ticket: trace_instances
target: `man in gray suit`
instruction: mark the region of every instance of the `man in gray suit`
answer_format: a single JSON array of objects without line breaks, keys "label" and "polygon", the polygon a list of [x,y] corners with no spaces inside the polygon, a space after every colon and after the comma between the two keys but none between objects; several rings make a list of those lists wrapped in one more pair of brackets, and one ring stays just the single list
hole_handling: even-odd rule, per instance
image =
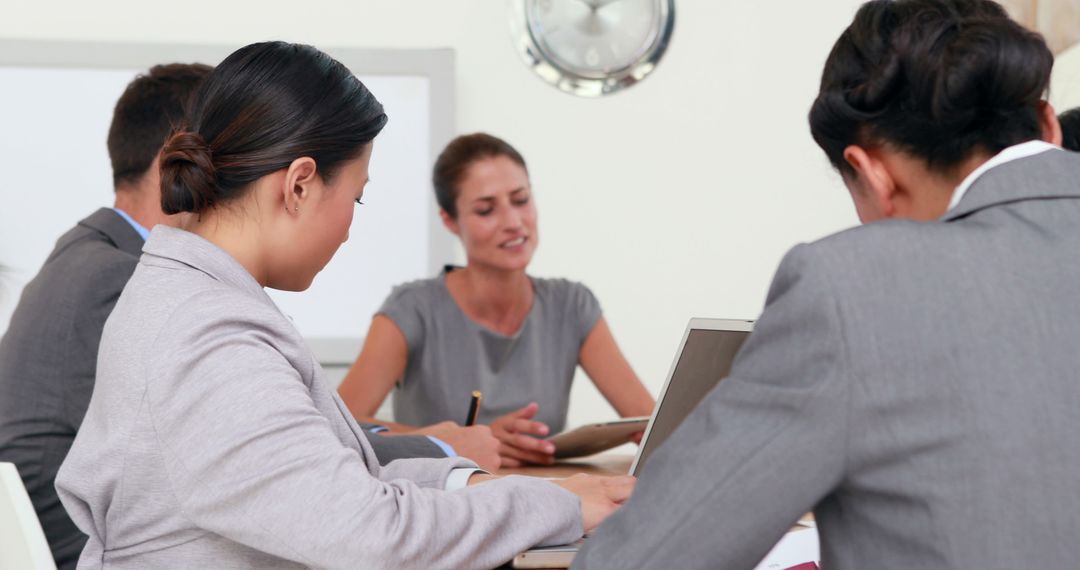
[{"label": "man in gray suit", "polygon": [[148,228],[160,223],[176,224],[161,211],[156,156],[172,124],[182,122],[184,101],[211,69],[204,65],[159,65],[133,81],[117,103],[107,142],[114,175],[115,206],[97,210],[61,237],[38,274],[26,285],[0,346],[0,461],[12,461],[20,471],[59,568],[73,568],[86,538],[69,519],[53,488],[56,474],[73,441],[89,403],[94,384],[98,347],[103,325],[136,266]]},{"label": "man in gray suit", "polygon": [[[117,103],[107,139],[114,176],[115,206],[97,210],[60,238],[38,274],[26,286],[0,345],[0,461],[15,463],[22,476],[59,568],[73,568],[87,539],[70,520],[58,498],[54,486],[57,471],[68,452],[83,419],[93,390],[99,341],[106,320],[137,264],[148,230],[158,224],[177,225],[177,218],[162,213],[157,154],[173,125],[182,122],[184,103],[212,68],[197,64],[158,65],[133,80]],[[438,440],[420,436],[371,437],[376,454],[383,464],[403,457],[444,457],[455,450]],[[439,434],[456,444],[465,439],[462,452],[496,459],[498,443],[482,425],[470,428],[448,428]]]},{"label": "man in gray suit", "polygon": [[792,250],[780,265],[761,318],[730,372],[645,466],[634,496],[587,541],[573,568],[752,568],[802,513],[815,512],[824,568],[1074,568],[1080,565],[1080,349],[1080,156],[1059,149],[1060,131],[1052,108],[1040,98],[1047,86],[1053,58],[1040,37],[1016,25],[990,0],[899,0],[866,3],[831,51],[810,117],[811,131],[847,184],[864,225]]}]

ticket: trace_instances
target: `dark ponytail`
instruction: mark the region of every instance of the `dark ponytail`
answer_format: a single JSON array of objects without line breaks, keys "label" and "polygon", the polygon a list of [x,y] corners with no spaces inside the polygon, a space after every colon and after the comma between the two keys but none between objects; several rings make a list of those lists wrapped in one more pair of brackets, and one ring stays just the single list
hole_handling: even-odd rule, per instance
[{"label": "dark ponytail", "polygon": [[843,149],[852,144],[864,146],[887,144],[926,161],[932,169],[948,170],[980,150],[995,154],[1006,147],[1041,136],[1039,103],[1048,86],[1053,57],[1041,36],[1012,21],[1001,6],[990,0],[874,0],[864,5],[834,46],[825,65],[819,93],[808,116],[812,135],[835,167],[845,174],[852,170],[843,158]]},{"label": "dark ponytail", "polygon": [[182,212],[200,213],[239,197],[249,184],[266,175],[289,166],[294,159],[305,156],[313,158],[322,177],[328,180],[342,163],[358,156],[386,124],[387,118],[380,103],[354,75],[339,62],[311,46],[274,42],[251,44],[233,53],[214,69],[196,93],[184,127],[173,132],[161,152],[162,210],[170,214]]}]

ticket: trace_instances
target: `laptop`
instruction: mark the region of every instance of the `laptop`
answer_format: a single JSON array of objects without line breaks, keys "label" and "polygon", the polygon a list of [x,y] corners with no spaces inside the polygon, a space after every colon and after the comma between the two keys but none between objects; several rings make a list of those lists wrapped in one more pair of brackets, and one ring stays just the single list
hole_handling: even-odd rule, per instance
[{"label": "laptop", "polygon": [[[651,456],[716,385],[723,378],[729,374],[735,356],[752,330],[752,321],[696,318],[689,321],[631,467],[630,474],[638,476]],[[513,559],[513,568],[569,568],[584,539],[573,544],[535,548],[518,555]]]}]

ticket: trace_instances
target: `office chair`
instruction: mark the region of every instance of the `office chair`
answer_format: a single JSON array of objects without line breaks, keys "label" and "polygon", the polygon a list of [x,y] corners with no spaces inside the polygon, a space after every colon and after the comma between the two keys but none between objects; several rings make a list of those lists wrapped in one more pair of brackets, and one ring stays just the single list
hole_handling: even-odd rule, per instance
[{"label": "office chair", "polygon": [[47,542],[35,512],[20,476],[13,463],[0,463],[0,569],[55,570],[55,565]]}]

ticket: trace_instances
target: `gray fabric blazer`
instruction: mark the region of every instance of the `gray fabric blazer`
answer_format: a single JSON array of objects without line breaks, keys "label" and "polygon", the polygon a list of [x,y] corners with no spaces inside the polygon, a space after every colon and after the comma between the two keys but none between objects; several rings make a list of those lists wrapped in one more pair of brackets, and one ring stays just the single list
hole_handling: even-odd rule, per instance
[{"label": "gray fabric blazer", "polygon": [[[93,387],[100,338],[105,322],[137,264],[144,241],[130,224],[111,208],[100,208],[60,238],[38,274],[26,286],[0,345],[0,461],[15,463],[22,477],[60,570],[74,569],[87,537],[72,523],[58,497],[54,486],[56,474],[75,437],[89,403]],[[381,464],[405,457],[446,457],[440,448],[422,435],[370,438]]]},{"label": "gray fabric blazer", "polygon": [[112,209],[102,207],[62,236],[36,276],[26,285],[0,346],[0,461],[15,463],[21,475],[60,570],[73,569],[87,537],[71,522],[55,491],[54,480],[81,423],[93,390],[99,340],[104,323],[136,266],[143,241],[131,225]]},{"label": "gray fabric blazer", "polygon": [[251,276],[229,255],[196,235],[158,225],[144,247],[144,255],[104,328],[93,395],[83,424],[57,478],[57,490],[72,519],[90,537],[79,561],[79,568],[489,568],[533,545],[571,542],[582,534],[579,500],[574,495],[546,481],[514,476],[452,492],[442,490],[451,468],[474,466],[465,459],[404,459],[380,467],[365,436],[334,392],[322,381],[321,370],[299,334]]},{"label": "gray fabric blazer", "polygon": [[997,569],[1078,567],[1080,558],[1080,155],[1053,150],[995,167],[977,179],[956,208],[934,222],[888,221],[859,227],[792,250],[780,265],[762,315],[731,371],[646,465],[633,498],[588,540],[573,568],[752,568],[802,513],[814,510],[821,538],[823,566],[829,569],[908,568]]}]

